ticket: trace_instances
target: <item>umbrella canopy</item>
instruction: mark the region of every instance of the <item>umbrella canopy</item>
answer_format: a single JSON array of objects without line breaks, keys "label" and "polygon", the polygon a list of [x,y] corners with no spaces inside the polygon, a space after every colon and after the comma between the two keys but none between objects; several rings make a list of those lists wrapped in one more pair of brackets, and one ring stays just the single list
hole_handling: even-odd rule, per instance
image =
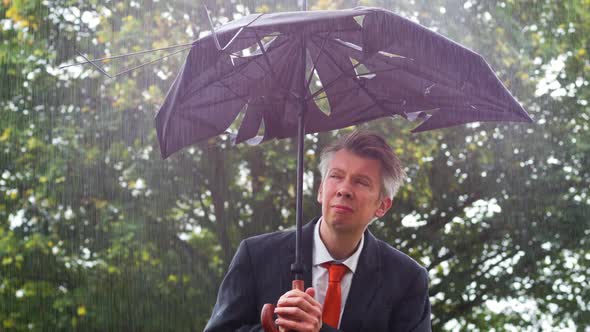
[{"label": "umbrella canopy", "polygon": [[348,10],[291,12],[250,15],[224,25],[208,36],[195,41],[156,118],[156,124],[162,157],[165,158],[184,147],[225,132],[239,115],[243,115],[237,132],[233,133],[233,141],[256,144],[272,139],[296,136],[302,128],[298,126],[299,116],[304,113],[304,133],[311,133],[347,127],[381,117],[397,115],[410,120],[423,120],[414,132],[424,131],[478,121],[531,121],[530,117],[503,85],[483,58],[476,53],[418,24],[383,9],[360,7]]}]

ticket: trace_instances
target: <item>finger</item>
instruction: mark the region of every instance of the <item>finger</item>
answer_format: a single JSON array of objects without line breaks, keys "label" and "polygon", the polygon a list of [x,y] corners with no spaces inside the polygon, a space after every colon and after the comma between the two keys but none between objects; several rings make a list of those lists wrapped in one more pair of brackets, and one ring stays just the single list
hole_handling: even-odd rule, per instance
[{"label": "finger", "polygon": [[312,305],[313,305],[318,308],[320,313],[322,312],[322,306],[315,298],[315,289],[311,287],[308,287],[305,292],[313,301],[311,301]]},{"label": "finger", "polygon": [[307,319],[307,313],[296,307],[285,307],[281,308],[276,308],[274,312],[277,316],[279,318],[287,319],[289,320],[300,321],[306,319]]},{"label": "finger", "polygon": [[307,311],[295,306],[291,306],[287,307],[276,307],[274,313],[281,317],[287,318],[295,320],[303,320],[316,319],[321,316],[319,310],[316,310],[313,308]]},{"label": "finger", "polygon": [[308,304],[302,307],[301,306],[293,305],[289,306],[289,301],[281,303],[285,306],[276,307],[274,312],[278,315],[278,317],[290,320],[307,322],[312,325],[319,323],[321,324],[322,314],[321,305],[313,306]]},{"label": "finger", "polygon": [[321,316],[322,308],[320,304],[312,298],[308,296],[307,298],[301,296],[299,297],[294,297],[280,298],[274,311],[277,313],[281,312],[285,312],[291,314],[296,313],[296,310],[288,310],[284,311],[278,310],[284,308],[296,308],[311,315],[316,316]]},{"label": "finger", "polygon": [[297,331],[318,331],[321,327],[321,322],[301,321],[289,320],[291,319],[278,318],[275,322],[277,326],[286,330]]},{"label": "finger", "polygon": [[289,303],[290,306],[293,303],[297,303],[301,299],[315,306],[322,306],[315,299],[313,295],[310,295],[310,292],[314,292],[312,294],[316,291],[312,288],[308,288],[305,293],[299,290],[292,290],[284,294],[279,300],[277,304],[279,307],[283,303]]},{"label": "finger", "polygon": [[296,297],[305,296],[306,294],[306,293],[300,290],[296,289],[291,289],[293,290],[290,290],[284,294],[283,295],[282,297],[287,298],[292,297]]},{"label": "finger", "polygon": [[322,310],[321,305],[313,305],[304,301],[297,301],[290,299],[281,303],[281,306],[275,307],[275,313],[281,315],[286,315],[295,316],[299,318],[303,318],[303,314],[309,315],[313,317],[320,318],[322,315]]}]

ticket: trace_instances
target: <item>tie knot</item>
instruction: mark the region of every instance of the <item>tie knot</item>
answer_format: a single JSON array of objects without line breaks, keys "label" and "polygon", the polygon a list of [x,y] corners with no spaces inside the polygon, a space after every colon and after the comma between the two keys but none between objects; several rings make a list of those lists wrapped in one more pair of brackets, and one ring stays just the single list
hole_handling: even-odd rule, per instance
[{"label": "tie knot", "polygon": [[342,278],[348,270],[347,266],[343,264],[333,263],[325,263],[321,266],[327,269],[328,269],[329,275],[329,282],[334,282],[338,283],[340,282]]}]

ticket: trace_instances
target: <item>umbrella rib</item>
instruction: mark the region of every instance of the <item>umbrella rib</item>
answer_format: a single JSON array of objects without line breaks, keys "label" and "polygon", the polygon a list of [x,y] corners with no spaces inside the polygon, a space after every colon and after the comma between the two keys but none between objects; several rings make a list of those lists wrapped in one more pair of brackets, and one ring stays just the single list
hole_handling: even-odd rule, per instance
[{"label": "umbrella rib", "polygon": [[189,94],[194,95],[195,95],[199,93],[203,90],[220,81],[223,79],[224,79],[230,75],[225,75],[224,77],[217,79],[211,81],[198,88],[195,90],[186,92],[186,93],[181,96],[181,98],[185,98],[185,96]]},{"label": "umbrella rib", "polygon": [[238,98],[242,99],[245,103],[248,103],[248,100],[244,98],[247,96],[241,96],[236,92],[233,90],[226,84],[220,80],[219,83],[228,90],[232,93]]},{"label": "umbrella rib", "polygon": [[[268,58],[268,53],[262,44],[259,37],[257,33],[255,32],[257,40],[263,56],[268,67],[268,70],[261,65],[261,64],[256,61],[255,63],[259,68],[267,73],[271,72],[270,73],[272,80],[276,82],[278,88],[283,91],[295,98],[297,98],[297,95],[289,89],[281,85],[279,80],[276,78],[276,74],[273,69],[269,59]],[[288,41],[286,40],[280,44],[272,50],[278,49]],[[248,79],[252,79],[242,73],[237,72]]]},{"label": "umbrella rib", "polygon": [[[297,98],[297,95],[289,89],[285,87],[280,84],[280,81],[278,81],[275,73],[272,68],[272,66],[270,62],[270,59],[268,59],[268,53],[264,47],[260,44],[261,52],[262,52],[266,62],[269,67],[270,72],[271,70],[272,79],[276,82],[278,87],[289,95],[294,98]],[[287,40],[286,39],[283,43],[271,50],[269,51],[277,50],[281,46],[287,42]],[[263,68],[259,63],[255,63],[261,68]],[[260,43],[260,39],[258,42]],[[258,37],[257,33],[256,36]]]},{"label": "umbrella rib", "polygon": [[[375,102],[374,103],[367,106],[359,111],[357,112],[360,114],[361,114],[375,106],[378,106]],[[371,120],[369,119],[368,119],[366,120]]]},{"label": "umbrella rib", "polygon": [[[228,55],[237,57],[241,59],[247,59],[251,57],[252,57],[252,55],[248,56],[244,56],[240,55],[235,52],[228,52],[224,51],[224,53]],[[288,40],[286,39],[283,41],[279,42],[278,46],[277,46],[273,49],[277,49],[279,48],[288,42]],[[252,37],[247,37],[250,38]]]},{"label": "umbrella rib", "polygon": [[217,126],[213,123],[202,118],[195,119],[192,113],[179,112],[178,115],[179,117],[192,122],[196,120],[199,126],[203,124],[208,127],[212,129],[214,132],[218,132],[219,130]]},{"label": "umbrella rib", "polygon": [[[331,32],[330,31],[324,39],[323,38],[322,44],[319,51],[318,55],[316,57],[315,61],[313,61],[312,69],[311,70],[309,76],[307,80],[306,86],[309,90],[309,86],[311,82],[312,77],[316,67],[316,64],[324,49],[326,43],[331,34]],[[312,41],[315,45],[315,43],[312,39]]]},{"label": "umbrella rib", "polygon": [[[348,89],[342,90],[336,93],[330,93],[330,96],[333,97],[334,97],[346,94],[352,91],[353,91],[357,89],[353,87]],[[315,101],[317,101],[329,98],[327,96],[326,94],[326,96],[317,98],[317,97],[312,99]]]},{"label": "umbrella rib", "polygon": [[214,28],[213,25],[210,15],[206,7],[205,6],[205,11],[207,15],[212,37],[214,41],[216,48],[220,51],[222,51],[229,47],[232,42],[233,44],[233,42],[238,35],[240,35],[243,30],[248,27],[259,18],[265,14],[263,13],[260,14],[247,24],[239,28],[237,32],[227,44],[223,47],[222,48],[220,44],[217,35],[217,33]]},{"label": "umbrella rib", "polygon": [[[357,79],[353,79],[354,83],[357,84],[360,89],[365,92],[366,95],[373,100],[374,103],[386,114],[392,113],[387,111],[387,110],[366,87],[361,84],[360,83]],[[341,72],[344,72],[337,62],[335,60],[330,54],[330,53],[326,52],[326,56],[335,64],[335,66],[339,68]],[[398,115],[400,115],[406,118],[405,114],[402,113]]]},{"label": "umbrella rib", "polygon": [[[322,88],[317,91],[311,95],[309,95],[311,96],[305,100],[308,101],[311,99],[314,99],[315,97],[323,92],[328,88],[333,85],[341,79],[346,73],[342,71],[341,70],[341,74],[337,76],[334,80],[325,85],[323,84],[322,83]],[[362,64],[359,61],[358,63],[354,65],[351,69],[353,71],[359,66]],[[317,46],[316,42],[312,40],[313,43]]]},{"label": "umbrella rib", "polygon": [[[237,38],[246,28],[250,28],[248,27],[257,20],[264,15],[264,13],[260,13],[256,18],[247,24],[241,27],[240,28],[238,31],[232,38],[220,51],[225,51]],[[215,39],[217,39],[216,35],[215,34]]]},{"label": "umbrella rib", "polygon": [[[251,29],[256,29],[256,31],[261,32],[277,32],[281,35],[287,36],[300,35],[300,31],[298,29],[296,33],[291,33],[287,31],[281,31],[271,27],[255,27]],[[331,30],[328,32],[315,32],[315,34],[321,36],[326,34],[330,34],[344,32],[348,32],[355,31],[357,32],[362,30],[362,28],[355,28],[353,29],[341,29]]]},{"label": "umbrella rib", "polygon": [[[193,108],[209,107],[221,104],[228,102],[231,102],[239,99],[244,100],[244,96],[236,95],[235,97],[227,99],[225,99],[213,102],[208,102],[192,105],[189,104],[190,107]],[[190,109],[189,111],[177,111],[180,113],[189,113]]]},{"label": "umbrella rib", "polygon": [[[346,73],[342,72],[338,77],[324,86],[313,94],[307,99],[315,99],[315,97],[323,92],[329,87],[339,81],[341,77]],[[388,69],[370,72],[359,75],[355,75],[356,77],[374,74],[392,71],[399,70],[399,66],[394,68]],[[361,62],[356,63],[358,64],[353,65],[352,70],[356,69],[356,68],[362,64]]]},{"label": "umbrella rib", "polygon": [[[421,66],[416,63],[414,59],[406,57],[402,57],[403,59],[407,59],[410,61],[406,61],[406,65],[404,70],[413,75],[417,77],[423,77],[431,82],[435,84],[439,84],[443,85],[452,86],[454,81],[452,79],[448,79],[443,75],[439,75],[435,74],[422,70]],[[380,54],[382,56],[376,57],[372,56],[375,59],[386,65],[390,66],[391,58],[387,56]],[[376,52],[375,55],[380,53]]]},{"label": "umbrella rib", "polygon": [[[235,40],[243,40],[252,39],[255,37],[251,35],[246,34],[249,32],[254,30],[246,30],[245,29],[246,33],[242,33],[242,35],[238,37],[235,37]],[[276,33],[278,34],[270,33],[272,34],[264,35],[264,37],[277,37],[283,35],[280,33]],[[227,51],[225,47],[222,51]]]},{"label": "umbrella rib", "polygon": [[[418,66],[407,66],[405,70],[410,74],[414,75],[418,77],[425,77],[429,81],[435,84],[450,86],[452,87],[452,81],[446,80],[444,76],[440,75],[436,75],[430,74],[422,69]],[[493,102],[484,98],[478,96],[474,96],[473,98],[482,102],[484,105],[501,112],[504,112],[501,107],[496,106]],[[374,71],[369,73],[365,73],[361,75],[356,75],[357,77],[367,75],[396,70],[400,70],[400,66],[395,68],[378,71]],[[379,57],[376,58],[387,65],[391,65],[386,59]],[[414,61],[410,62],[410,63],[415,65]],[[446,82],[441,84],[440,80],[441,81]],[[451,89],[457,90],[455,87]],[[476,105],[475,103],[471,103],[472,105]],[[338,44],[334,43],[336,45],[343,46]]]},{"label": "umbrella rib", "polygon": [[244,67],[251,63],[253,61],[257,59],[255,58],[251,58],[253,59],[249,59],[245,62],[239,65],[237,70],[233,68],[224,74],[222,77],[213,79],[213,80],[205,84],[201,87],[193,91],[189,91],[184,94],[183,96],[189,94],[196,94],[200,92],[202,90],[209,87],[217,82],[225,79],[236,73],[240,73],[240,70]]},{"label": "umbrella rib", "polygon": [[120,58],[132,56],[139,55],[147,53],[165,50],[192,45],[196,42],[194,40],[193,42],[165,47],[147,50],[136,52],[129,53],[113,56],[107,57],[97,58],[83,62],[79,62],[58,67],[58,69],[62,69],[74,66],[88,64],[93,62],[109,60],[112,60]]},{"label": "umbrella rib", "polygon": [[[236,52],[232,52],[226,51],[225,49],[221,51],[225,52],[223,53],[229,54],[235,57],[243,59],[250,57],[248,56],[244,56],[237,53],[237,50]],[[243,37],[237,38],[237,40],[241,40],[243,39],[245,40],[254,38],[256,37],[249,36],[245,36]],[[270,34],[268,35],[263,36],[265,37],[277,37],[282,35],[280,34]],[[280,43],[284,43],[286,41],[284,41]]]},{"label": "umbrella rib", "polygon": [[[277,80],[276,75],[271,64],[265,49],[263,45],[257,32],[254,32],[256,37],[256,39],[261,51],[267,65],[269,69],[272,80],[274,81],[282,88],[279,81]],[[264,70],[260,64],[259,66],[260,68]]]},{"label": "umbrella rib", "polygon": [[[447,86],[454,90],[461,91],[459,88],[456,88],[456,84],[452,84],[458,79],[449,79],[450,74],[444,73],[436,72],[436,69],[428,68],[435,71],[434,73],[421,69],[424,67],[418,64],[412,59],[411,63],[410,61],[411,66],[407,66],[405,70],[409,73],[418,77],[424,77],[433,83],[440,85]],[[475,96],[476,99],[481,100],[492,105],[496,104],[497,100],[480,96]],[[376,59],[387,64],[389,64],[388,58],[384,57],[380,57]]]},{"label": "umbrella rib", "polygon": [[[237,73],[250,80],[253,80],[241,72],[241,68],[242,69],[254,61],[258,60],[258,57],[253,57],[249,59],[245,57],[239,57],[242,58],[247,59],[245,63],[240,64],[237,68],[233,68],[227,72],[221,77],[217,78],[197,89],[193,91],[189,91],[185,94],[197,94],[202,90],[216,83],[216,82],[224,80],[229,77]],[[282,42],[276,47],[278,48],[288,42],[286,40]],[[223,53],[229,56],[234,55],[233,53],[229,53],[224,51]],[[263,70],[265,68],[261,67]]]},{"label": "umbrella rib", "polygon": [[[318,95],[325,91],[326,91],[326,89],[333,85],[341,79],[341,77],[345,76],[347,74],[346,73],[341,71],[341,74],[332,81],[327,84],[328,85],[323,85],[322,88],[317,91],[308,97],[307,100],[313,99]],[[351,68],[354,71],[361,63],[359,62]]]},{"label": "umbrella rib", "polygon": [[115,78],[122,75],[132,71],[143,67],[164,59],[168,57],[179,53],[191,48],[193,46],[189,46],[161,57],[153,60],[146,63],[141,64],[123,71],[116,74],[109,78]]},{"label": "umbrella rib", "polygon": [[232,38],[223,48],[219,49],[221,51],[225,51],[236,39],[242,32],[244,29],[244,27],[240,27],[240,28],[237,32]]},{"label": "umbrella rib", "polygon": [[377,70],[365,73],[355,75],[358,77],[360,77],[375,74],[388,72],[400,70],[400,68],[398,67],[394,67],[394,68],[379,70]]},{"label": "umbrella rib", "polygon": [[[429,73],[425,70],[421,70],[420,66],[416,64],[412,59],[409,63],[414,66],[406,66],[404,69],[407,73],[415,76],[424,78],[434,84],[439,85],[452,87],[453,80],[446,80],[444,76]],[[387,59],[377,57],[377,59],[384,63],[388,65]],[[454,89],[456,88],[451,88]]]},{"label": "umbrella rib", "polygon": [[[409,58],[405,58],[411,60],[407,63],[414,65],[412,66],[405,66],[405,70],[414,75],[418,77],[424,77],[428,80],[434,83],[439,84],[446,81],[446,85],[452,85],[453,80],[449,79],[441,75],[432,74],[420,69],[420,66],[416,64],[414,60]],[[377,57],[376,59],[387,65],[391,65],[388,60],[389,57],[383,56],[381,57]]]},{"label": "umbrella rib", "polygon": [[[251,57],[253,55],[247,56],[242,56],[235,52],[231,53],[223,52],[231,56],[233,56],[242,59],[247,59]],[[287,43],[288,40],[286,39],[283,41],[279,42],[278,46],[277,46],[270,51],[273,51],[274,49],[278,49],[282,46]],[[261,49],[261,50],[265,51],[261,44],[260,46],[260,42],[258,35],[254,31],[257,42],[258,44],[259,42],[259,46]],[[276,35],[279,36],[281,35]],[[252,37],[247,37],[250,38]]]},{"label": "umbrella rib", "polygon": [[[428,72],[424,70],[412,60],[409,64],[414,64],[411,66],[407,66],[404,70],[413,75],[419,77],[423,77],[435,84],[449,87],[451,89],[458,91],[464,95],[462,91],[454,86],[453,81],[448,79],[443,75],[437,75],[438,73],[433,74]],[[497,101],[489,98],[484,97],[480,96],[475,96],[471,95],[471,98],[482,102],[486,106],[497,109],[499,111],[504,113],[502,106],[496,106]],[[389,65],[388,59],[384,57],[377,57],[376,59],[388,65]]]},{"label": "umbrella rib", "polygon": [[78,50],[78,54],[85,59],[88,63],[92,64],[92,66],[96,67],[99,71],[105,75],[110,78],[112,78],[109,74],[91,60],[85,56],[80,52]]},{"label": "umbrella rib", "polygon": [[[359,110],[355,110],[355,113],[361,114],[370,109],[373,107],[378,106],[374,101],[373,103],[366,106],[363,109]],[[376,117],[372,117],[368,118],[364,118],[365,121],[371,120],[375,118]],[[341,109],[342,110],[338,110],[342,113],[347,113],[348,111],[349,110],[345,110]]]}]

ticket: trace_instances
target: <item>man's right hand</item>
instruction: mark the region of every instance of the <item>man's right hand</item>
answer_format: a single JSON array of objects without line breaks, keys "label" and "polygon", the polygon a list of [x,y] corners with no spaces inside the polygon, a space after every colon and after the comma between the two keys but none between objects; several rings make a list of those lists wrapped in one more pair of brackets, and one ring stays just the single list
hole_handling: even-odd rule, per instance
[{"label": "man's right hand", "polygon": [[276,322],[281,332],[291,331],[304,332],[318,332],[322,326],[322,305],[314,299],[315,291],[313,288],[309,288],[304,292],[295,289],[288,292],[279,298],[275,312],[278,316]]}]

